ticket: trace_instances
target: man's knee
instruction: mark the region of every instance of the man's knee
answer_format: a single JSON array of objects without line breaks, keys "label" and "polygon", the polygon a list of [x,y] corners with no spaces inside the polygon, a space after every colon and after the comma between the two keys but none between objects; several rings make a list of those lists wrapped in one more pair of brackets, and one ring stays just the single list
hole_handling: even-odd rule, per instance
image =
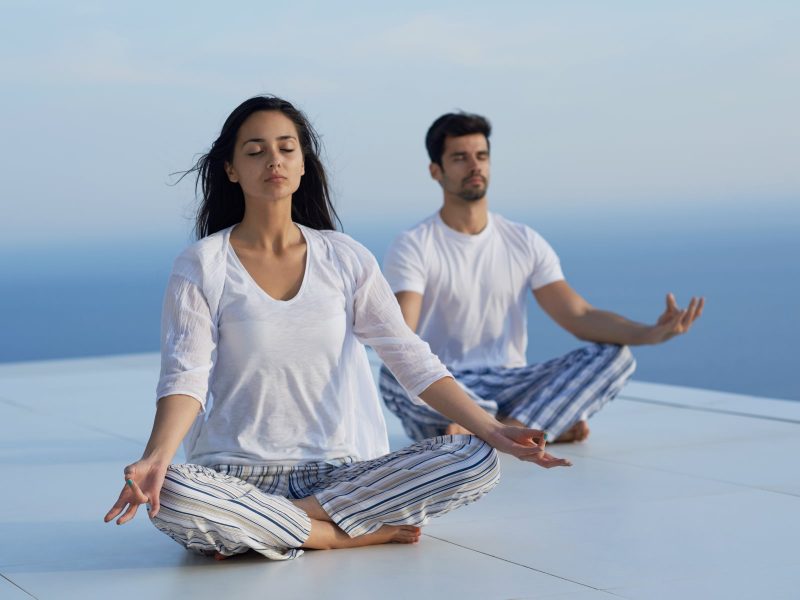
[{"label": "man's knee", "polygon": [[611,344],[604,344],[596,344],[600,356],[604,357],[604,361],[607,366],[606,370],[617,373],[620,378],[626,379],[632,375],[636,367],[636,360],[629,346],[625,345]]}]

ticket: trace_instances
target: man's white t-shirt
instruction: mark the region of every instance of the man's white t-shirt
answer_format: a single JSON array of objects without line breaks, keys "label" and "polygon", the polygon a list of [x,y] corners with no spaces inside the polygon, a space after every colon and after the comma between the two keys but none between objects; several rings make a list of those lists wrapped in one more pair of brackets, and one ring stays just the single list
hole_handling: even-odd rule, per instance
[{"label": "man's white t-shirt", "polygon": [[529,292],[564,278],[558,257],[550,245],[531,228],[490,212],[487,226],[477,235],[460,233],[447,226],[437,212],[413,228],[400,234],[391,245],[384,260],[384,274],[394,292],[408,291],[423,294],[423,299],[417,334],[430,345],[432,351],[451,369],[494,367],[518,367],[526,365],[527,327],[526,307]]}]

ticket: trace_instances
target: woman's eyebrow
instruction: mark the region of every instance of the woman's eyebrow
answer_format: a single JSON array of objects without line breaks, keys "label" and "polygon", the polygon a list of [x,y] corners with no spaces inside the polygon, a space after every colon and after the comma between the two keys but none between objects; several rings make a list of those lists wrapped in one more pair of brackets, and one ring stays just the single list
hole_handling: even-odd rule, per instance
[{"label": "woman's eyebrow", "polygon": [[[251,142],[261,143],[267,141],[263,138],[251,138],[242,142],[242,145]],[[279,141],[292,140],[297,141],[296,137],[292,135],[283,135],[276,138]]]}]

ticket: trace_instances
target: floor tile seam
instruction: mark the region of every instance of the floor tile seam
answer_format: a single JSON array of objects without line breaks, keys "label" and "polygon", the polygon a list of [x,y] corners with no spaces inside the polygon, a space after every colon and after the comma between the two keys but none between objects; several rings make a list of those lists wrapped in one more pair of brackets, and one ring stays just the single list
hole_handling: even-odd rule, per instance
[{"label": "floor tile seam", "polygon": [[[601,449],[595,450],[598,454],[583,454],[579,452],[571,452],[569,447],[564,447],[562,453],[576,459],[623,456],[645,452],[654,452],[689,449],[700,449],[721,446],[736,443],[765,443],[764,435],[755,435],[751,437],[743,437],[713,440],[707,438],[700,441],[677,441],[673,443],[636,448],[617,449],[605,451]],[[780,432],[782,433],[771,432],[773,437],[766,439],[766,443],[773,442],[778,442],[797,439],[797,433]]]},{"label": "floor tile seam", "polygon": [[0,396],[0,402],[9,406],[30,412],[35,414],[38,412],[33,408],[31,407],[9,398],[8,397]]},{"label": "floor tile seam", "polygon": [[8,405],[48,419],[53,419],[59,422],[66,422],[79,427],[96,433],[100,433],[108,436],[114,438],[132,442],[141,445],[143,441],[110,431],[72,418],[61,415],[53,415],[44,411],[36,409],[13,400],[0,396],[0,403]]},{"label": "floor tile seam", "polygon": [[425,533],[424,535],[442,542],[447,543],[466,550],[476,553],[513,565],[532,571],[571,583],[595,591],[603,591],[602,589],[562,576],[539,569],[514,561],[471,547],[460,544],[444,538],[433,535],[429,533]]},{"label": "floor tile seam", "polygon": [[27,595],[36,600],[38,600],[37,597],[23,588],[3,573],[0,573],[0,577]]},{"label": "floor tile seam", "polygon": [[623,400],[651,405],[690,410],[734,416],[787,423],[796,425],[800,425],[800,419],[794,419],[786,417],[780,417],[755,413],[716,408],[708,406],[700,406],[645,398],[633,396],[624,396],[620,395],[617,400]]},{"label": "floor tile seam", "polygon": [[[789,492],[763,487],[756,485],[705,476],[653,466],[637,464],[608,458],[595,456],[594,459],[600,461],[615,464],[623,464],[627,466],[676,475],[682,475],[690,478],[721,483],[734,486],[741,489],[736,492],[744,491],[755,490],[796,497],[800,497],[799,493]],[[706,494],[709,495],[720,495],[718,494]]]},{"label": "floor tile seam", "polygon": [[[548,594],[540,596],[515,596],[508,600],[559,600],[559,598],[567,597],[570,592],[560,593]],[[629,597],[620,595],[608,590],[599,588],[595,591],[600,594],[605,594],[611,597],[623,600],[629,600]]]}]

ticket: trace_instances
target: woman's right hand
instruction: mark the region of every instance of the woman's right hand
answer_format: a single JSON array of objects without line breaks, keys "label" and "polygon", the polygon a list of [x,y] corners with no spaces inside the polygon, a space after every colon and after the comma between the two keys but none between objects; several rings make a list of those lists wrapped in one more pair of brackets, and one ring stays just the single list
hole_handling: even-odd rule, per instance
[{"label": "woman's right hand", "polygon": [[156,516],[160,508],[159,497],[166,473],[168,464],[152,462],[146,459],[142,459],[124,468],[125,483],[117,501],[103,519],[107,523],[122,513],[116,523],[121,525],[133,519],[140,505],[150,503],[149,513],[151,518]]}]

